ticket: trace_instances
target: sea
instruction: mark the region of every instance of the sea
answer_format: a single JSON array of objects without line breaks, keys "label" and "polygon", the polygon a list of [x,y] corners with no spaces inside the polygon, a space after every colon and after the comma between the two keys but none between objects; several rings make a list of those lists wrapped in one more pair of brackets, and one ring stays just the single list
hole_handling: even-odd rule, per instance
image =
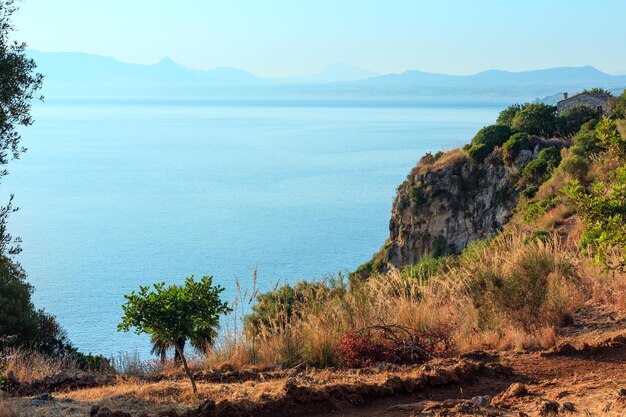
[{"label": "sea", "polygon": [[494,122],[500,109],[511,103],[502,100],[380,99],[373,97],[341,100],[307,99],[194,100],[90,98],[49,99],[33,106],[34,125],[21,130],[26,153],[9,164],[10,174],[2,179],[0,196],[6,201],[11,193],[20,209],[9,218],[9,231],[22,239],[23,252],[17,256],[35,289],[33,299],[36,306],[54,315],[81,352],[112,356],[132,352],[144,359],[150,359],[149,337],[117,332],[125,294],[156,282],[179,283],[189,276],[213,276],[214,282],[224,287],[223,300],[232,301],[239,292],[271,289],[278,283],[320,279],[341,273],[345,275],[370,259],[387,238],[390,212],[397,188],[425,153],[449,150],[467,143],[479,128]]}]

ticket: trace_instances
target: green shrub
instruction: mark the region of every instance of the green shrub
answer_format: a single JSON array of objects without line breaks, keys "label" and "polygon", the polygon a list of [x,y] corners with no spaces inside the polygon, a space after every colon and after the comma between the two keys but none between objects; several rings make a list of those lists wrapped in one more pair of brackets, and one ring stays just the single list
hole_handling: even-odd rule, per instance
[{"label": "green shrub", "polygon": [[481,239],[475,240],[469,243],[465,248],[461,254],[462,259],[467,261],[474,262],[478,259],[480,254],[484,252],[487,249],[493,246],[494,240],[487,238],[485,239]]},{"label": "green shrub", "polygon": [[521,185],[525,185],[529,183],[541,184],[549,178],[553,171],[559,164],[561,160],[560,150],[555,147],[549,147],[541,150],[536,159],[535,159],[529,163],[522,169],[520,181]]},{"label": "green shrub", "polygon": [[550,210],[558,205],[559,201],[552,196],[551,197],[538,201],[529,203],[523,216],[524,221],[529,223],[537,219]]},{"label": "green shrub", "polygon": [[426,197],[424,195],[423,191],[419,185],[412,185],[407,188],[407,195],[412,202],[418,207],[424,204],[428,201]]},{"label": "green shrub", "polygon": [[114,368],[111,363],[111,359],[104,357],[103,355],[84,354],[78,352],[73,355],[76,359],[79,368],[83,370],[100,373],[113,373],[115,372]]},{"label": "green shrub", "polygon": [[[596,255],[598,260],[610,268],[626,269],[626,166],[622,166],[610,174],[609,181],[594,183],[588,190],[578,181],[573,181],[564,188],[564,192],[569,198],[577,213],[583,221],[585,226],[581,240],[581,247],[590,249]],[[613,256],[617,252],[619,260],[615,263]]]},{"label": "green shrub", "polygon": [[594,87],[592,88],[583,90],[582,93],[597,94],[605,94],[611,96],[612,96],[612,94],[609,90],[599,87]]},{"label": "green shrub", "polygon": [[531,144],[530,135],[526,133],[522,132],[513,135],[504,143],[502,147],[503,153],[503,157],[505,161],[510,162],[514,161],[522,150],[530,148]]},{"label": "green shrub", "polygon": [[388,258],[392,245],[388,240],[381,248],[369,261],[361,265],[354,271],[349,274],[349,279],[351,283],[356,283],[368,279],[372,275],[376,273],[381,273],[385,268],[385,264],[384,260]]},{"label": "green shrub", "polygon": [[626,90],[625,89],[620,96],[613,98],[610,102],[611,117],[615,118],[622,118],[626,117]]},{"label": "green shrub", "polygon": [[450,258],[448,257],[440,257],[436,258],[430,257],[422,258],[418,263],[410,265],[406,265],[402,268],[401,275],[402,278],[407,281],[412,281],[417,280],[423,282],[427,281],[430,277],[446,271]]},{"label": "green shrub", "polygon": [[520,111],[516,113],[512,121],[511,126],[512,129],[519,132],[524,132],[533,135],[540,135],[546,137],[552,136],[556,130],[556,107],[540,103],[535,103],[524,106]]},{"label": "green shrub", "polygon": [[20,264],[6,256],[0,254],[0,351],[11,348],[22,348],[28,350],[33,350],[49,356],[61,356],[75,353],[76,349],[71,345],[64,330],[60,327],[55,318],[44,311],[36,309],[31,299],[33,287],[26,282],[26,275]]},{"label": "green shrub", "polygon": [[586,158],[603,150],[602,145],[596,135],[595,128],[597,121],[590,121],[583,125],[575,136],[573,141],[572,152],[577,155]]},{"label": "green shrub", "polygon": [[555,256],[554,248],[537,240],[533,240],[516,249],[516,254],[508,262],[505,269],[500,258],[491,262],[487,259],[483,262],[469,263],[472,279],[468,284],[468,292],[478,310],[478,329],[483,330],[501,328],[503,321],[520,325],[527,330],[537,329],[546,324],[559,324],[568,315],[559,286],[550,284],[558,279],[573,279],[573,265],[561,257]]},{"label": "green shrub", "polygon": [[491,125],[482,128],[471,141],[468,151],[470,157],[476,161],[482,161],[491,153],[496,146],[500,146],[511,136],[511,129],[505,125]]},{"label": "green shrub", "polygon": [[314,308],[314,303],[320,304],[335,296],[343,294],[346,290],[342,276],[340,275],[335,278],[317,282],[299,281],[294,284],[284,284],[271,291],[259,294],[256,298],[256,303],[251,307],[252,312],[244,320],[246,330],[255,334],[262,329],[272,332],[287,324],[295,314],[299,316],[306,308]]},{"label": "green shrub", "polygon": [[357,280],[361,280],[366,279],[373,274],[381,271],[383,266],[383,262],[381,258],[375,255],[373,258],[366,262],[362,264],[354,271],[350,273],[350,281]]},{"label": "green shrub", "polygon": [[510,127],[512,126],[512,122],[515,115],[524,107],[520,104],[515,104],[506,108],[505,110],[501,111],[496,121],[497,124],[504,125]]},{"label": "green shrub", "polygon": [[469,146],[468,153],[471,159],[478,162],[482,161],[493,151],[489,147],[484,144],[479,144],[477,145]]},{"label": "green shrub", "polygon": [[595,134],[604,149],[614,156],[620,158],[624,158],[626,155],[626,140],[618,133],[616,125],[614,121],[603,115],[595,130]]},{"label": "green shrub", "polygon": [[528,199],[530,199],[534,197],[535,196],[539,189],[539,187],[535,185],[531,185],[523,190],[521,193],[522,196]]},{"label": "green shrub", "polygon": [[559,165],[559,169],[568,174],[572,177],[576,179],[583,179],[588,171],[589,160],[572,152],[568,157],[562,160],[561,164]]},{"label": "green shrub", "polygon": [[597,122],[599,116],[597,111],[583,105],[577,105],[563,112],[557,116],[557,130],[559,135],[563,137],[572,135],[578,132],[584,124],[593,121]]}]

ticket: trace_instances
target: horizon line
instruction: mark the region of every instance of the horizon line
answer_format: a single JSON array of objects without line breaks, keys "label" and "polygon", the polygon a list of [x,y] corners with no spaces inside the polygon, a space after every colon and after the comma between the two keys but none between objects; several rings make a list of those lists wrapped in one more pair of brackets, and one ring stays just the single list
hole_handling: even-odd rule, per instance
[{"label": "horizon line", "polygon": [[154,67],[165,61],[169,61],[183,68],[195,71],[206,72],[219,69],[231,69],[245,72],[257,78],[269,80],[274,79],[283,79],[312,76],[319,75],[333,65],[341,65],[355,69],[373,73],[372,77],[364,78],[363,80],[382,76],[395,75],[401,75],[412,72],[431,75],[441,75],[455,77],[469,77],[491,72],[499,72],[511,74],[516,74],[557,69],[575,69],[590,68],[610,76],[622,76],[626,75],[626,71],[621,71],[613,73],[602,70],[591,64],[577,66],[565,65],[514,71],[505,69],[491,68],[476,72],[459,74],[440,72],[425,71],[413,68],[407,69],[397,72],[379,73],[368,68],[357,66],[344,62],[334,62],[326,64],[321,71],[303,74],[260,76],[247,69],[225,65],[207,68],[199,68],[186,65],[176,61],[168,56],[164,56],[154,63],[150,64],[134,62],[123,61],[112,56],[80,51],[44,51],[37,49],[27,47],[25,51],[31,51],[44,54],[64,54],[83,55],[96,57],[110,59],[122,64],[149,67]]}]

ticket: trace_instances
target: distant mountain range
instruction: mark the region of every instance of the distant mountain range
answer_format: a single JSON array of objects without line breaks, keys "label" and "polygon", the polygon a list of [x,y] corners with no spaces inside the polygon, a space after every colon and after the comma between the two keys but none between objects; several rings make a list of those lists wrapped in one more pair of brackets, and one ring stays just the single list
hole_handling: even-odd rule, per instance
[{"label": "distant mountain range", "polygon": [[496,70],[490,70],[471,75],[461,76],[422,72],[418,71],[409,71],[399,74],[384,75],[361,81],[362,84],[379,89],[410,91],[427,95],[433,94],[486,95],[500,96],[498,95],[529,97],[540,97],[557,92],[568,92],[572,93],[587,88],[600,87],[609,89],[626,88],[626,76],[615,76],[604,73],[591,66],[582,67],[565,67],[519,72],[512,72]]},{"label": "distant mountain range", "polygon": [[241,69],[222,67],[203,71],[186,67],[166,58],[153,65],[146,65],[123,63],[112,58],[81,53],[53,53],[30,50],[29,54],[38,63],[38,70],[45,75],[44,94],[48,97],[131,97],[192,98],[229,97],[246,95],[258,97],[277,96],[294,96],[355,97],[382,96],[410,98],[423,97],[504,98],[519,100],[531,100],[541,97],[554,96],[558,92],[575,92],[586,88],[599,87],[620,91],[626,87],[626,75],[609,75],[590,66],[580,67],[563,67],[532,71],[512,72],[493,70],[462,76],[423,72],[412,70],[397,74],[379,75],[370,71],[341,64],[332,64],[320,73],[306,76],[274,78],[261,78]]},{"label": "distant mountain range", "polygon": [[381,75],[375,72],[341,63],[336,63],[327,66],[324,70],[319,73],[310,75],[300,76],[282,77],[270,78],[267,80],[272,80],[277,82],[296,83],[302,83],[306,84],[313,83],[329,83],[364,80]]}]

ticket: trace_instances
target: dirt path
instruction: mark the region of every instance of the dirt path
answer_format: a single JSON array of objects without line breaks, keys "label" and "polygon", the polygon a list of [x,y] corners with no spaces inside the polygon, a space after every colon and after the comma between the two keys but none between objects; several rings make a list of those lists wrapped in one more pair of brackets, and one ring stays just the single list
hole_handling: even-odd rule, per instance
[{"label": "dirt path", "polygon": [[532,416],[542,415],[619,416],[626,417],[626,314],[591,306],[578,312],[571,326],[562,328],[555,348],[542,352],[476,352],[463,355],[459,358],[436,360],[422,366],[397,367],[357,370],[286,370],[268,379],[252,373],[241,380],[216,382],[209,380],[198,382],[202,399],[210,399],[212,405],[203,411],[198,406],[198,399],[188,395],[189,389],[185,380],[121,380],[106,386],[55,392],[54,399],[32,407],[33,397],[11,398],[8,403],[31,417],[47,416],[82,417],[89,415],[93,404],[114,411],[108,414],[99,411],[95,417],[169,416],[174,417],[267,416],[272,417],[301,416],[339,417],[374,416],[397,417],[420,416]]},{"label": "dirt path", "polygon": [[[491,415],[496,416],[551,415],[545,410],[547,402],[558,403],[559,414],[588,416],[626,416],[626,324],[626,316],[598,308],[580,312],[575,319],[576,324],[563,329],[559,345],[550,351],[530,353],[508,353],[501,355],[501,363],[511,368],[513,372],[511,376],[481,377],[449,387],[420,392],[410,396],[398,397],[370,403],[358,409],[348,408],[334,412],[313,414],[317,416],[380,416],[393,417],[420,416]],[[514,383],[523,383],[527,391],[524,395],[514,396],[498,403],[497,398],[493,403],[499,407],[476,406],[467,401],[479,396],[496,397]]]}]

